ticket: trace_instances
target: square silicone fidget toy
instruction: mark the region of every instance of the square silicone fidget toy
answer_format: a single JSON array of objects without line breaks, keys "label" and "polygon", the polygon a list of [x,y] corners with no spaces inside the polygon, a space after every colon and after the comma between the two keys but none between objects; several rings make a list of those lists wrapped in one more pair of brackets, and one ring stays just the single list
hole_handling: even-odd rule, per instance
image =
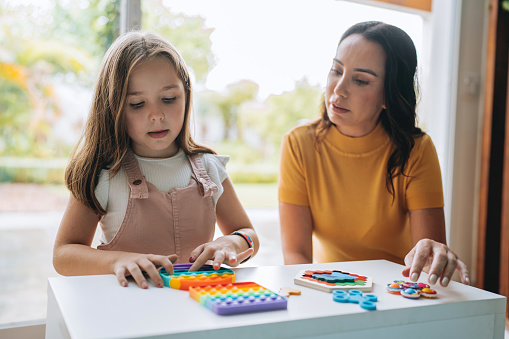
[{"label": "square silicone fidget toy", "polygon": [[369,293],[372,289],[373,283],[371,277],[356,274],[338,270],[302,270],[294,279],[294,283],[300,285],[316,289],[327,292],[331,292],[335,290],[349,290],[354,289]]},{"label": "square silicone fidget toy", "polygon": [[189,288],[190,296],[204,306],[219,315],[225,315],[254,312],[274,310],[287,309],[287,298],[273,292],[253,282],[243,282],[238,283],[202,286],[193,286]]},{"label": "square silicone fidget toy", "polygon": [[218,270],[214,270],[212,265],[203,265],[198,271],[192,272],[188,272],[188,271],[192,264],[179,264],[173,265],[174,269],[174,274],[168,274],[164,268],[160,269],[159,273],[163,281],[165,286],[182,290],[189,290],[189,286],[224,284],[233,283],[235,280],[235,273],[233,270],[222,267]]}]

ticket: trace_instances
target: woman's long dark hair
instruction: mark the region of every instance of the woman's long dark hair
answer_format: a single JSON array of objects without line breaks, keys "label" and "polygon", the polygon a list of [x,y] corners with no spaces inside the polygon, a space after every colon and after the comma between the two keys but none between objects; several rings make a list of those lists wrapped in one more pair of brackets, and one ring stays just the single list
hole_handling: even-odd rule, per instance
[{"label": "woman's long dark hair", "polygon": [[[386,108],[382,110],[379,118],[382,125],[392,141],[393,149],[387,164],[386,183],[388,191],[394,196],[394,189],[393,178],[400,174],[405,175],[404,170],[415,142],[414,138],[425,133],[416,126],[417,78],[417,56],[414,44],[408,34],[395,26],[375,21],[357,23],[349,28],[342,36],[339,43],[352,34],[361,34],[366,40],[376,43],[382,47],[386,54],[384,92],[384,103]],[[322,141],[327,131],[333,124],[328,117],[325,100],[322,104],[321,118],[314,123],[317,145]]]}]

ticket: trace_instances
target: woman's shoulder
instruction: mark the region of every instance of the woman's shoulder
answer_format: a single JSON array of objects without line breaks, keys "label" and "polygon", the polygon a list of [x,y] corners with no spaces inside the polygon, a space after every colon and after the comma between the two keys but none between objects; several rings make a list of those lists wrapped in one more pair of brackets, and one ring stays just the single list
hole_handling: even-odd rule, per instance
[{"label": "woman's shoulder", "polygon": [[315,126],[314,122],[310,121],[306,121],[301,123],[294,127],[289,131],[285,134],[285,138],[297,140],[303,140],[314,139],[315,135]]},{"label": "woman's shoulder", "polygon": [[422,134],[414,136],[414,140],[415,144],[414,147],[417,151],[418,150],[429,147],[435,147],[433,142],[431,138],[427,133],[423,132]]}]

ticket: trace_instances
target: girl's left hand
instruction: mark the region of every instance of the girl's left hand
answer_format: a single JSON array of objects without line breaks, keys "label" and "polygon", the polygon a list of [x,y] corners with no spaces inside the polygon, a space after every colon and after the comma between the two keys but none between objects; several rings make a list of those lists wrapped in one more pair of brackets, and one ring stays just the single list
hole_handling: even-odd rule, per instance
[{"label": "girl's left hand", "polygon": [[435,284],[438,280],[442,286],[447,287],[454,272],[458,271],[463,284],[469,284],[468,270],[466,266],[448,246],[439,242],[428,239],[421,239],[407,255],[404,260],[406,266],[402,273],[406,277],[410,277],[411,281],[416,282],[423,270],[429,273],[428,280],[430,284]]},{"label": "girl's left hand", "polygon": [[206,243],[199,246],[191,252],[191,256],[188,260],[193,264],[188,271],[190,272],[198,270],[201,267],[209,260],[213,260],[212,265],[216,271],[219,269],[221,264],[224,263],[233,267],[237,266],[244,260],[253,255],[255,249],[251,248],[239,253],[240,249],[233,240],[241,237],[235,235],[233,236],[229,235],[217,238],[215,241]]}]

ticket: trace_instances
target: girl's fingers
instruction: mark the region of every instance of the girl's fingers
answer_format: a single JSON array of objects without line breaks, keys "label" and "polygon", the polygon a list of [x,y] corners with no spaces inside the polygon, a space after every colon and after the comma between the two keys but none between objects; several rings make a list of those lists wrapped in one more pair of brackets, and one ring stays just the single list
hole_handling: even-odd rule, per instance
[{"label": "girl's fingers", "polygon": [[164,257],[160,260],[159,265],[161,265],[165,269],[168,274],[174,274],[174,270],[173,263],[176,261],[177,257],[176,255],[169,255],[171,256]]},{"label": "girl's fingers", "polygon": [[154,264],[154,262],[149,259],[146,260],[141,263],[140,262],[140,266],[145,273],[149,276],[154,283],[156,287],[163,287],[163,282],[158,270],[156,268]]},{"label": "girl's fingers", "polygon": [[205,244],[203,244],[199,246],[192,251],[189,260],[190,263],[194,263],[196,259],[200,256],[203,251],[205,247]]},{"label": "girl's fingers", "polygon": [[127,288],[128,282],[126,278],[126,272],[124,267],[117,269],[115,272],[115,274],[120,285]]},{"label": "girl's fingers", "polygon": [[195,259],[193,261],[189,260],[194,263],[193,264],[189,269],[188,271],[191,272],[196,271],[204,265],[209,259],[213,258],[213,253],[211,248],[204,248],[203,246],[202,250],[203,250],[200,254],[195,257],[195,254],[192,254],[191,258]]},{"label": "girl's fingers", "polygon": [[237,253],[237,257],[238,263],[241,263],[246,259],[253,255],[254,251],[254,249],[252,248],[250,248],[245,251],[238,254]]},{"label": "girl's fingers", "polygon": [[134,264],[127,268],[131,275],[134,279],[138,285],[140,287],[144,289],[148,289],[148,283],[138,265]]},{"label": "girl's fingers", "polygon": [[227,252],[226,258],[227,264],[231,266],[238,266],[237,253],[233,251],[228,253]]},{"label": "girl's fingers", "polygon": [[214,255],[213,266],[214,270],[219,270],[221,265],[224,261],[226,256],[224,252],[225,251],[218,250],[220,251],[216,251]]}]

